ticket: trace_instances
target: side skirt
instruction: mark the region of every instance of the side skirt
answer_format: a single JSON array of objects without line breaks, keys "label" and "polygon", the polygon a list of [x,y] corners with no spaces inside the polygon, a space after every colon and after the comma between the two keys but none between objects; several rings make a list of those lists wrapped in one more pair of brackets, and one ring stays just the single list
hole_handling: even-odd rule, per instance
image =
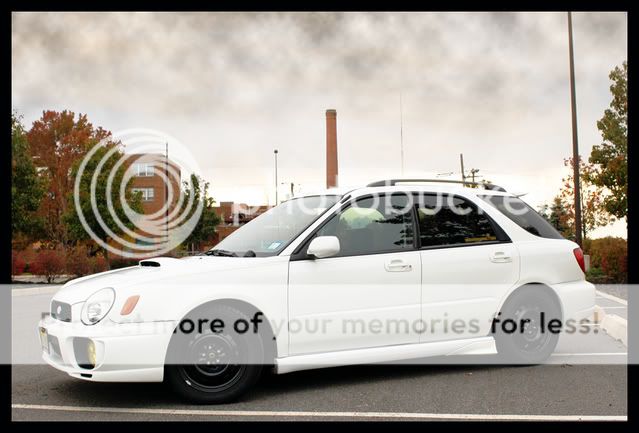
[{"label": "side skirt", "polygon": [[282,374],[304,370],[340,366],[377,363],[422,358],[434,356],[463,355],[488,355],[497,353],[494,338],[491,336],[459,340],[397,345],[380,347],[301,355],[295,355],[276,359],[276,374]]}]

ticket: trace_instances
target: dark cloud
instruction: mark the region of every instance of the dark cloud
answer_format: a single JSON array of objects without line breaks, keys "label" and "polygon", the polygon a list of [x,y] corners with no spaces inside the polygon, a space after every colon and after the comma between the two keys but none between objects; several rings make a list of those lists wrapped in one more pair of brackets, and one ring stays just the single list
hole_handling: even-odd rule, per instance
[{"label": "dark cloud", "polygon": [[[164,128],[187,141],[206,167],[245,167],[251,183],[259,184],[264,180],[248,167],[264,166],[264,176],[269,177],[273,142],[282,149],[282,165],[290,154],[290,175],[301,182],[322,179],[323,109],[338,108],[342,173],[361,178],[382,163],[392,175],[399,165],[397,158],[399,92],[403,93],[406,154],[415,173],[430,170],[448,171],[456,166],[459,152],[473,153],[473,165],[494,171],[535,172],[555,160],[553,175],[564,169],[560,159],[569,153],[570,129],[563,122],[569,117],[567,71],[566,13],[498,13],[13,13],[12,18],[12,103],[30,122],[45,108],[68,108],[89,113],[97,123],[114,130],[135,126]],[[608,71],[626,58],[627,19],[625,13],[574,13],[578,87],[580,137],[586,151],[599,137],[594,123],[608,103]],[[490,152],[475,152],[482,146],[490,146]]]}]

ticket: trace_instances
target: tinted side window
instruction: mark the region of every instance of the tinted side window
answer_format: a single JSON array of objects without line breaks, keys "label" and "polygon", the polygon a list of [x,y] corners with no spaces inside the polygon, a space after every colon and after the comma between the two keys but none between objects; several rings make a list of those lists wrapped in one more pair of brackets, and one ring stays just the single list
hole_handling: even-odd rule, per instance
[{"label": "tinted side window", "polygon": [[432,195],[424,195],[418,205],[420,242],[422,247],[467,244],[496,241],[498,238],[490,221],[485,214],[480,214],[474,204],[462,198],[444,195],[439,197]]},{"label": "tinted side window", "polygon": [[496,196],[484,195],[480,198],[489,203],[522,228],[534,235],[545,238],[554,239],[563,239],[562,235],[546,220],[522,200],[516,197],[510,196]]},{"label": "tinted side window", "polygon": [[355,205],[347,208],[330,219],[328,223],[317,232],[316,236],[336,236],[340,241],[340,256],[356,255],[406,250],[413,248],[413,222],[411,209],[406,196],[384,196],[376,199],[368,198],[358,200]]}]

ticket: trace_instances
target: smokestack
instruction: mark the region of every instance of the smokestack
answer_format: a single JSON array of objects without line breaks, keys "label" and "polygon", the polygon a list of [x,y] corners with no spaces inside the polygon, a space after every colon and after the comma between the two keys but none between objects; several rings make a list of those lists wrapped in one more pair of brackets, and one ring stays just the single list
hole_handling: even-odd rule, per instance
[{"label": "smokestack", "polygon": [[337,144],[336,123],[336,110],[332,109],[328,109],[326,112],[326,187],[328,188],[337,187],[338,173]]}]

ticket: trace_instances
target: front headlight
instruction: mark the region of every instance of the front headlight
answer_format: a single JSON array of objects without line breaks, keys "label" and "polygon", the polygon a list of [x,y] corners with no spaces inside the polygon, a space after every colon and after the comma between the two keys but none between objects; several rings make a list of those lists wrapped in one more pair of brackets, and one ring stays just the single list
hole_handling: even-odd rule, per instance
[{"label": "front headlight", "polygon": [[92,325],[97,323],[105,317],[113,306],[115,299],[115,291],[111,288],[104,288],[91,295],[85,302],[81,312],[81,320],[86,325]]}]

